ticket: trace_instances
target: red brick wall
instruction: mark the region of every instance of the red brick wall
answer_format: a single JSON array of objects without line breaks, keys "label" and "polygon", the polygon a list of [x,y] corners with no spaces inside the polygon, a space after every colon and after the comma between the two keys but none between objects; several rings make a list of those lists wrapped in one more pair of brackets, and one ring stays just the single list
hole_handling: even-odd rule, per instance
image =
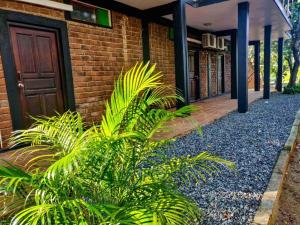
[{"label": "red brick wall", "polygon": [[217,53],[215,52],[210,52],[211,62],[211,67],[210,65],[211,73],[211,95],[212,97],[217,95]]},{"label": "red brick wall", "polygon": [[231,90],[231,54],[226,52],[224,55],[225,57],[224,62],[225,60],[224,64],[225,63],[224,67],[225,71],[225,93],[229,93]]},{"label": "red brick wall", "polygon": [[[13,0],[0,0],[0,8],[10,10],[21,12],[29,13],[33,15],[44,16],[53,18],[58,19],[64,19],[64,12],[60,10],[52,9],[44,7],[36,6],[38,5],[33,5],[25,3],[18,2]],[[51,0],[54,1],[59,2],[63,2],[63,0]]]},{"label": "red brick wall", "polygon": [[83,115],[88,122],[96,122],[100,120],[101,113],[103,113],[105,101],[110,95],[113,89],[114,80],[116,79],[123,68],[127,69],[136,63],[142,60],[141,20],[131,17],[127,17],[113,11],[112,18],[113,29],[102,28],[75,22],[68,22],[70,47],[73,70],[74,89],[77,110]]},{"label": "red brick wall", "polygon": [[[96,122],[100,120],[101,113],[103,113],[105,100],[109,97],[112,91],[114,81],[118,76],[123,67],[125,70],[133,65],[137,62],[142,60],[142,38],[141,21],[133,17],[128,17],[122,14],[116,12],[112,12],[112,20],[113,28],[109,29],[70,21],[67,22],[69,37],[76,106],[77,110],[83,115],[87,122]],[[149,25],[151,63],[157,63],[157,71],[162,71],[163,75],[163,81],[175,87],[175,73],[174,42],[168,39],[168,27],[153,23]],[[23,12],[35,15],[64,20],[64,12],[57,10],[14,1],[0,0],[0,8],[5,9]],[[12,130],[11,121],[2,66],[0,57],[0,128],[3,134],[6,138]],[[201,51],[200,55],[201,75],[201,96],[206,98],[207,88],[207,51]],[[216,53],[212,52],[212,81],[216,81]],[[212,82],[213,93],[216,93],[216,83]],[[59,2],[63,2],[63,0],[55,0]],[[230,91],[230,85],[228,90],[226,91]]]},{"label": "red brick wall", "polygon": [[208,83],[207,77],[208,79],[207,71],[207,67],[208,61],[207,63],[208,57],[208,52],[206,51],[200,51],[200,58],[199,56],[200,64],[200,80],[201,88],[200,86],[201,94],[201,98],[205,98],[208,97],[208,88],[207,81]]},{"label": "red brick wall", "polygon": [[[174,42],[168,38],[168,27],[153,23],[149,25],[150,43],[150,53],[151,63],[157,63],[157,70],[162,72],[164,76],[163,80],[165,83],[173,85],[175,88],[175,69]],[[212,96],[217,96],[217,52],[215,51],[202,50],[199,57],[200,63],[201,93],[201,97],[204,98],[208,97],[207,94],[208,89],[207,84],[207,57],[209,51],[211,55],[211,80]],[[231,88],[230,84],[231,82],[231,66],[230,53],[225,53],[225,91],[226,93],[230,92]]]},{"label": "red brick wall", "polygon": [[[216,96],[217,94],[217,55],[218,53],[214,51],[203,50],[201,51],[200,52],[200,67],[201,89],[201,98],[205,98],[208,97],[208,76],[207,72],[208,68],[207,69],[208,63],[208,53],[210,53],[211,61],[211,96]],[[227,93],[231,91],[231,58],[230,53],[224,53],[225,59],[224,71],[225,75],[225,92]]]},{"label": "red brick wall", "polygon": [[[100,120],[101,113],[103,113],[105,100],[109,97],[112,91],[114,81],[122,70],[125,70],[142,60],[142,39],[141,22],[138,18],[128,17],[116,12],[112,12],[112,21],[113,29],[99,27],[70,21],[67,22],[68,28],[73,76],[76,107],[79,112],[83,115],[87,122],[96,122]],[[57,19],[64,20],[64,12],[58,10],[12,1],[0,0],[0,8],[10,10],[17,11]],[[0,128],[5,138],[9,135],[12,130],[4,77],[0,59],[0,113]],[[60,3],[64,0],[56,0]]]},{"label": "red brick wall", "polygon": [[150,49],[150,53],[151,63],[156,63],[157,65],[157,70],[162,72],[163,76],[163,82],[164,82],[171,85],[175,87],[175,69],[174,42],[168,38],[168,27],[152,23],[153,24],[149,24],[149,29]]},{"label": "red brick wall", "polygon": [[7,140],[7,139],[12,131],[12,126],[10,112],[8,102],[6,86],[5,82],[3,69],[1,57],[1,53],[0,56],[0,130],[2,137],[3,140]]},{"label": "red brick wall", "polygon": [[[254,81],[255,77],[254,70],[254,65],[250,62],[249,61],[248,68],[248,88],[250,89],[254,89],[255,87]],[[260,76],[260,88],[263,88],[263,78],[264,77]]]}]

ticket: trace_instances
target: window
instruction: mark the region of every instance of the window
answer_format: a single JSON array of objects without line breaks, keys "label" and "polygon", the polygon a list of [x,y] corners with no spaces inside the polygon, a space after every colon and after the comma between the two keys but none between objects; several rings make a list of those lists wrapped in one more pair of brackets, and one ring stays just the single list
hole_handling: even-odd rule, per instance
[{"label": "window", "polygon": [[70,14],[70,18],[74,20],[79,21],[86,22],[86,23],[98,25],[102,27],[106,27],[110,28],[112,27],[111,18],[111,14],[110,10],[102,8],[92,5],[77,1],[74,0],[73,2],[72,0],[73,10]]},{"label": "window", "polygon": [[97,22],[98,24],[106,27],[111,27],[111,15],[110,11],[102,8],[100,8],[96,10],[96,14]]}]

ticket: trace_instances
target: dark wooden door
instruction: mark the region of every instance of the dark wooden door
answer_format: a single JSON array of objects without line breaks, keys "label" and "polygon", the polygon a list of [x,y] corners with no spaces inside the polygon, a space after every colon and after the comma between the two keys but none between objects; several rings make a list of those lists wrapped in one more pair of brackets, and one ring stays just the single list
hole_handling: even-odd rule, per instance
[{"label": "dark wooden door", "polygon": [[218,94],[220,95],[224,93],[225,93],[225,82],[224,65],[224,55],[218,55],[217,69],[218,77],[218,82],[217,80],[218,88]]},{"label": "dark wooden door", "polygon": [[57,112],[62,113],[64,110],[64,103],[59,54],[57,39],[55,31],[41,30],[15,26],[11,26],[10,29],[11,42],[16,66],[18,85],[23,118],[23,127],[25,128],[31,125],[32,122],[29,116],[53,116]]},{"label": "dark wooden door", "polygon": [[189,51],[189,86],[190,84],[189,91],[189,97],[191,101],[194,101],[198,99],[199,97],[199,59],[200,58],[196,57],[198,53],[194,51]]}]

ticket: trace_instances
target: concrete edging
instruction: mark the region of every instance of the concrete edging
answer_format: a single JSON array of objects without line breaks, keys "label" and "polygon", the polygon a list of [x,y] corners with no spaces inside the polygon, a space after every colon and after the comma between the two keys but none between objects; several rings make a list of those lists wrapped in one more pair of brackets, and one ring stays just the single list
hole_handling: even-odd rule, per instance
[{"label": "concrete edging", "polygon": [[263,196],[259,207],[253,220],[252,225],[271,225],[275,224],[276,217],[278,213],[279,207],[279,199],[282,192],[283,184],[285,182],[287,170],[291,155],[295,149],[297,135],[299,130],[300,118],[300,109],[296,114],[295,118],[289,137],[286,142],[283,149],[280,154],[278,158],[277,162],[273,170],[272,175],[267,188]]}]

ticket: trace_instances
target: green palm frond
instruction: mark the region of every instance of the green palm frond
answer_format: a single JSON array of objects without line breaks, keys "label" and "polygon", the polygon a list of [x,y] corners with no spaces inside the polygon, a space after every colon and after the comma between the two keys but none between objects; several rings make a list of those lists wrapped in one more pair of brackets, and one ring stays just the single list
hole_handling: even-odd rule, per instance
[{"label": "green palm frond", "polygon": [[10,141],[11,146],[22,145],[27,146],[18,151],[14,154],[18,154],[17,158],[20,157],[24,157],[28,154],[32,155],[32,157],[26,165],[29,169],[38,167],[44,161],[51,162],[46,173],[49,178],[58,173],[67,173],[77,168],[81,153],[85,149],[84,146],[91,140],[96,139],[96,134],[91,130],[85,130],[83,120],[80,114],[71,112],[68,111],[62,115],[58,115],[50,118],[46,117],[40,118],[35,118],[35,123],[27,130],[16,131],[11,138]]},{"label": "green palm frond", "polygon": [[0,167],[0,204],[2,204],[0,217],[6,217],[15,225],[79,224],[84,225],[96,224],[103,225],[135,225],[183,225],[198,224],[202,216],[201,211],[193,201],[178,192],[175,176],[179,176],[183,182],[196,181],[205,181],[206,177],[214,175],[224,167],[234,168],[234,164],[221,158],[205,152],[193,157],[185,156],[174,158],[168,158],[164,153],[159,151],[158,147],[167,142],[153,140],[153,136],[166,128],[167,122],[177,117],[185,117],[191,114],[196,109],[190,105],[177,110],[168,110],[177,101],[182,101],[179,91],[161,82],[162,74],[155,72],[155,65],[141,64],[136,65],[125,73],[120,75],[115,84],[115,88],[110,99],[106,103],[106,110],[100,125],[87,128],[82,117],[79,113],[69,112],[49,118],[45,117],[35,118],[35,122],[29,129],[15,132],[10,140],[10,145],[22,148],[13,155],[17,158],[30,158],[23,169],[7,163]]},{"label": "green palm frond", "polygon": [[135,193],[133,194],[134,198],[137,198],[136,202],[140,202],[138,206],[127,209],[131,210],[134,209],[133,214],[134,219],[140,224],[161,224],[159,225],[170,224],[178,225],[180,224],[185,225],[198,224],[202,217],[201,211],[195,203],[176,191],[174,191],[173,187],[168,185],[165,183],[157,183],[153,184],[149,184],[138,186]]},{"label": "green palm frond", "polygon": [[0,165],[0,186],[5,186],[5,190],[8,191],[12,191],[13,193],[17,193],[15,192],[20,191],[20,184],[25,183],[30,183],[31,179],[32,181],[32,176],[28,173],[24,172],[23,170],[16,166],[6,161],[2,160],[1,160],[4,165]]},{"label": "green palm frond", "polygon": [[141,64],[137,64],[131,69],[123,75],[121,74],[115,85],[114,90],[110,99],[106,104],[106,110],[105,114],[102,119],[101,128],[102,132],[107,136],[111,136],[117,132],[130,106],[135,104],[135,102],[142,93],[142,92],[156,87],[163,84],[158,80],[162,77],[161,73],[153,73],[155,69],[155,64],[149,68],[149,63],[145,65]]},{"label": "green palm frond", "polygon": [[0,208],[1,210],[0,217],[9,215],[13,214],[24,207],[28,203],[31,201],[30,196],[31,187],[34,186],[33,180],[34,180],[32,174],[27,173],[20,168],[6,161],[2,160],[2,165],[0,165],[0,185],[1,189],[0,196]]},{"label": "green palm frond", "polygon": [[[222,158],[211,154],[207,152],[203,152],[198,155],[194,157],[189,156],[175,157],[171,159],[164,159],[165,162],[157,164],[157,162],[154,162],[154,167],[153,165],[150,169],[145,167],[144,171],[147,176],[151,176],[151,180],[167,180],[173,178],[174,174],[179,173],[182,181],[190,183],[192,181],[197,184],[201,181],[205,182],[206,178],[217,174],[221,169],[227,168],[234,169],[236,165],[230,161],[226,160]],[[149,182],[149,180],[146,181]]]},{"label": "green palm frond", "polygon": [[48,117],[34,118],[35,121],[31,128],[24,130],[15,131],[13,135],[10,139],[10,143],[11,147],[15,147],[17,145],[26,145],[30,144],[31,146],[48,145],[50,150],[58,150],[62,153],[66,153],[70,152],[72,148],[76,145],[76,139],[84,133],[84,125],[80,114],[68,111],[62,115],[58,115],[53,117]]}]

